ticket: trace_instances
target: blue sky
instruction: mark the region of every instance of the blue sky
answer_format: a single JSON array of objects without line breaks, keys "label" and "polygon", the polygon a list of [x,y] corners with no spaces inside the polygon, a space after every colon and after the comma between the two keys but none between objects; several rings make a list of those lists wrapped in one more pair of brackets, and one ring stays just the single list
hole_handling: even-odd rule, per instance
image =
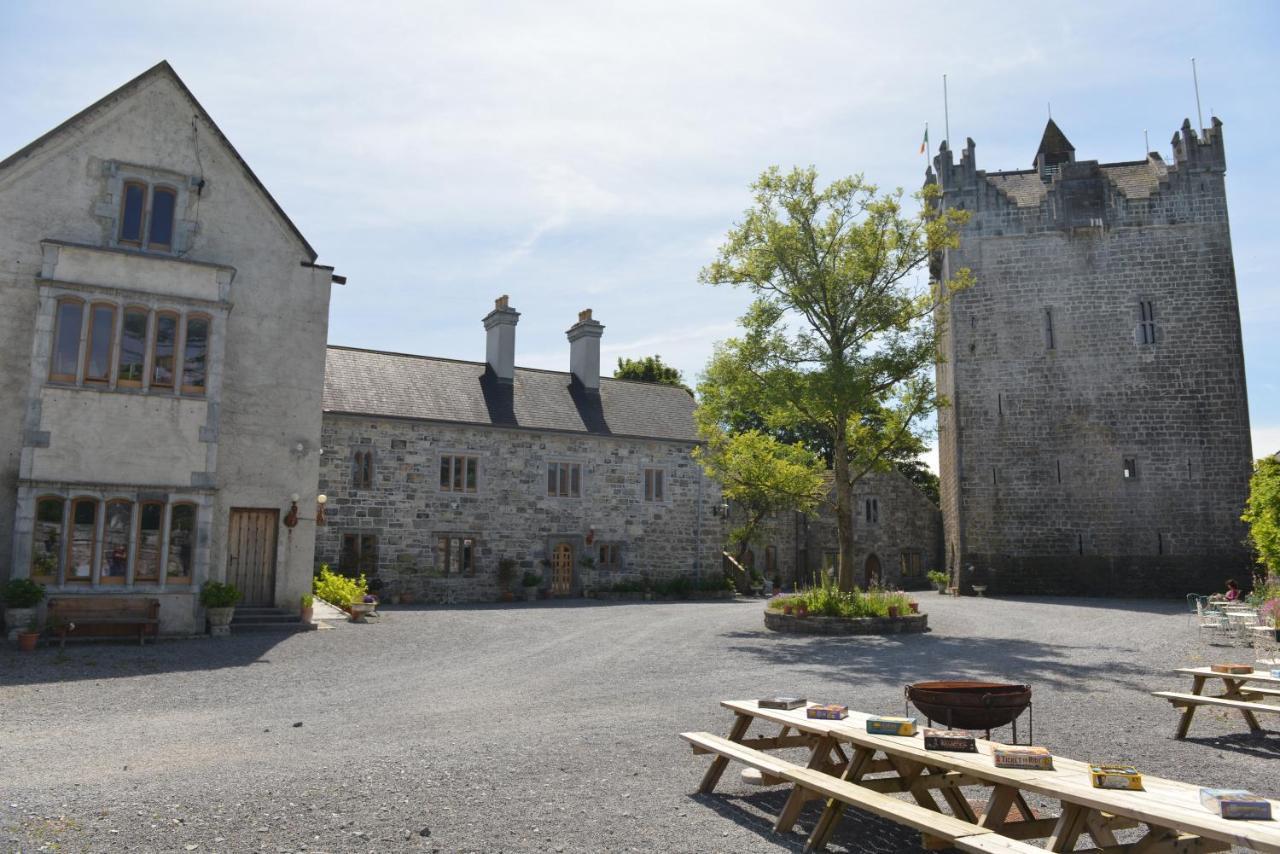
[{"label": "blue sky", "polygon": [[1047,102],[1082,159],[1129,160],[1143,155],[1143,130],[1168,160],[1170,138],[1184,117],[1196,118],[1188,58],[1197,57],[1206,124],[1210,109],[1225,122],[1229,193],[1256,455],[1280,450],[1280,292],[1271,281],[1280,265],[1274,220],[1280,69],[1280,6],[1270,3],[850,3],[846,2],[500,3],[22,3],[0,0],[0,156],[11,152],[162,58],[169,60],[320,253],[351,281],[335,291],[329,338],[333,343],[482,360],[482,317],[502,292],[522,314],[516,347],[519,365],[568,369],[566,329],[586,306],[606,325],[602,358],[657,353],[695,379],[716,340],[730,336],[746,295],[698,285],[695,277],[749,201],[747,186],[767,165],[814,165],[827,178],[860,172],[883,187],[919,187],[925,162],[917,153],[925,121],[935,149],[943,130],[941,76],[948,73],[953,148],[974,137],[979,169],[1028,168],[1045,122]]}]

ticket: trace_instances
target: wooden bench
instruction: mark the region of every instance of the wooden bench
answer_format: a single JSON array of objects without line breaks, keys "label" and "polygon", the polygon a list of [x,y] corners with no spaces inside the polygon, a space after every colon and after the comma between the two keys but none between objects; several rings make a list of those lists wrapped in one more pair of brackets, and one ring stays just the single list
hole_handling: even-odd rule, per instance
[{"label": "wooden bench", "polygon": [[[1167,700],[1175,707],[1183,710],[1183,719],[1176,734],[1177,739],[1185,737],[1195,708],[1202,706],[1212,706],[1230,708],[1240,711],[1252,731],[1257,732],[1263,730],[1254,715],[1261,713],[1280,713],[1280,706],[1276,706],[1209,695],[1193,694],[1166,691],[1152,692],[1152,696],[1159,697]],[[1246,688],[1241,691],[1247,695],[1251,689]]]},{"label": "wooden bench", "polygon": [[53,631],[59,638],[61,648],[69,635],[79,638],[98,638],[119,637],[122,633],[116,629],[136,628],[139,644],[143,645],[148,634],[153,638],[158,634],[160,601],[154,598],[85,596],[50,599],[48,606],[48,619]]},{"label": "wooden bench", "polygon": [[1014,852],[1043,854],[1043,849],[1002,836],[991,829],[875,791],[862,784],[839,778],[813,768],[806,768],[720,736],[705,732],[685,732],[680,736],[690,743],[696,753],[714,753],[726,760],[733,760],[760,771],[764,777],[787,781],[808,792],[831,799],[806,844],[806,850],[820,850],[826,845],[838,822],[843,805],[849,805],[920,831],[925,835],[927,846],[938,847],[940,842],[968,852]]}]

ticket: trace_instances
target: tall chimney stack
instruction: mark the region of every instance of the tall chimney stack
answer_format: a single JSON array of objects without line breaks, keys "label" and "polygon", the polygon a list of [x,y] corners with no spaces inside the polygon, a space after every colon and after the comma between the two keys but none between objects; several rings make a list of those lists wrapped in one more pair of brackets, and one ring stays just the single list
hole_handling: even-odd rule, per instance
[{"label": "tall chimney stack", "polygon": [[588,392],[598,393],[600,386],[600,340],[604,326],[592,318],[592,309],[585,309],[579,313],[578,322],[568,329],[566,334],[570,343],[570,364],[573,380],[582,386]]},{"label": "tall chimney stack", "polygon": [[509,307],[507,294],[496,299],[494,309],[482,319],[487,333],[486,356],[487,367],[495,376],[499,382],[510,383],[514,382],[515,332],[520,313]]}]

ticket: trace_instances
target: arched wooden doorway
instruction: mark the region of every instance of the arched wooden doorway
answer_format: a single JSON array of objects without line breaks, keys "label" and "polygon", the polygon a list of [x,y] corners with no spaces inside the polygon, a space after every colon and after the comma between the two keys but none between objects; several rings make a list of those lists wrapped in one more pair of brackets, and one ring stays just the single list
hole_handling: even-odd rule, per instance
[{"label": "arched wooden doorway", "polygon": [[550,591],[552,595],[567,595],[571,592],[573,577],[573,546],[565,541],[556,545],[552,554],[552,573]]},{"label": "arched wooden doorway", "polygon": [[881,566],[878,557],[873,553],[868,556],[865,563],[864,571],[864,587],[869,588],[875,583],[879,582],[881,575]]}]

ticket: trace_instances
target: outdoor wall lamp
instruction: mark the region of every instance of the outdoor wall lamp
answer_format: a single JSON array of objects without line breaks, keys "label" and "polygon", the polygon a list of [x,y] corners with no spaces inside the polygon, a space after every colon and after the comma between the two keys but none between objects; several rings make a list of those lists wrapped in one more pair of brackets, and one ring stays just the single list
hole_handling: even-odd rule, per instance
[{"label": "outdoor wall lamp", "polygon": [[321,494],[316,497],[317,506],[316,517],[316,526],[325,526],[328,522],[325,514],[327,499],[327,495]]},{"label": "outdoor wall lamp", "polygon": [[728,518],[729,506],[726,502],[713,507],[713,516]]},{"label": "outdoor wall lamp", "polygon": [[295,493],[290,496],[291,506],[284,520],[283,524],[287,527],[293,529],[298,523],[298,509],[297,502],[299,498],[299,494]]}]

